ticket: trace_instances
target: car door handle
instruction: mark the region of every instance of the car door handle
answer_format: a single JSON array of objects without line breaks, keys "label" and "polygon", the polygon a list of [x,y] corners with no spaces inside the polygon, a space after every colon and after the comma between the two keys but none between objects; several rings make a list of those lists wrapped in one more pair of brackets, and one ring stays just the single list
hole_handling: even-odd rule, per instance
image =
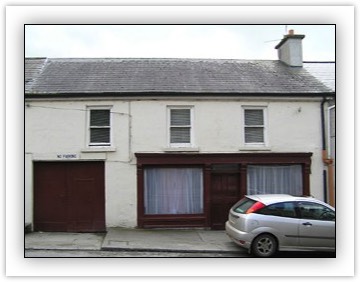
[{"label": "car door handle", "polygon": [[302,223],[302,225],[308,226],[312,226],[312,223],[308,222],[304,222],[306,223]]}]

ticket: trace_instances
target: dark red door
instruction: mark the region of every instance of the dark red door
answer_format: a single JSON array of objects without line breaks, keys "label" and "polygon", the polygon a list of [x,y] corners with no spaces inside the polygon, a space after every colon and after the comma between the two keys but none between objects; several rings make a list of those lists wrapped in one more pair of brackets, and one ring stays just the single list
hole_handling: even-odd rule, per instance
[{"label": "dark red door", "polygon": [[239,200],[240,196],[240,177],[239,173],[213,173],[211,179],[211,216],[211,229],[222,230],[225,228],[225,224],[228,218],[229,211],[232,206]]},{"label": "dark red door", "polygon": [[39,162],[34,164],[34,230],[39,231],[78,232],[90,232],[105,231],[105,207],[104,184],[104,162]]},{"label": "dark red door", "polygon": [[66,201],[67,197],[67,188],[66,167],[64,164],[48,163],[35,163],[34,166],[34,231],[66,231],[67,227],[67,205]]}]

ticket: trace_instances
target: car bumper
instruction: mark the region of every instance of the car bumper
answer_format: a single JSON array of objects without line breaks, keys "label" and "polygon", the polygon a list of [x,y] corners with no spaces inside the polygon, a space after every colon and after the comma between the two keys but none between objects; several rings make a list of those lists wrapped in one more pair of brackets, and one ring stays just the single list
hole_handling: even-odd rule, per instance
[{"label": "car bumper", "polygon": [[238,230],[235,228],[227,221],[225,225],[226,234],[238,245],[244,248],[249,249],[250,249],[251,245],[251,242],[253,238],[254,237],[250,234],[249,233]]}]

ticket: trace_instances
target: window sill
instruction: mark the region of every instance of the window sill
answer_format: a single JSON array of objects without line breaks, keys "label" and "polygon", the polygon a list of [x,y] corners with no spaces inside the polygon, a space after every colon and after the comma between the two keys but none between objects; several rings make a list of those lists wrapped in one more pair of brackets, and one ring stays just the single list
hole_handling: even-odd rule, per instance
[{"label": "window sill", "polygon": [[164,150],[162,151],[167,152],[198,152],[201,150],[197,147],[167,147],[162,149]]},{"label": "window sill", "polygon": [[115,152],[116,150],[116,148],[114,147],[87,147],[89,148],[85,148],[80,151],[84,153],[90,152],[88,153],[93,152]]}]

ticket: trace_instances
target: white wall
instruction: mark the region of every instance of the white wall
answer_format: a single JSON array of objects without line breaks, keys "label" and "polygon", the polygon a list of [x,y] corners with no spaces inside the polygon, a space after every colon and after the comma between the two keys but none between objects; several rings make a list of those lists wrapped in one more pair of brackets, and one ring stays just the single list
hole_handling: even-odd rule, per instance
[{"label": "white wall", "polygon": [[187,105],[194,106],[195,132],[195,143],[201,152],[238,152],[246,149],[242,141],[242,126],[243,122],[242,111],[242,106],[266,106],[268,109],[268,137],[269,143],[268,149],[279,152],[302,152],[307,151],[311,152],[321,146],[321,140],[320,107],[318,103],[306,102],[274,102],[266,103],[262,102],[238,101],[229,101],[225,102],[215,101],[182,101],[160,101],[146,101],[133,102],[131,107],[133,119],[133,151],[160,151],[167,147],[166,122],[166,106]]},{"label": "white wall", "polygon": [[[94,100],[69,102],[65,101],[27,101],[28,106],[25,110],[25,138],[26,166],[25,175],[26,221],[31,220],[32,216],[32,160],[59,160],[58,154],[76,154],[76,158],[82,160],[102,159],[106,161],[106,226],[136,226],[137,197],[136,166],[135,152],[163,152],[168,150],[167,129],[167,107],[176,105],[193,106],[194,112],[195,151],[203,152],[227,152],[231,153],[252,152],[242,144],[242,106],[266,106],[268,122],[268,143],[266,147],[261,149],[265,152],[313,152],[310,185],[312,195],[323,200],[321,142],[320,102],[302,101],[281,101],[263,102],[259,100],[164,100],[160,101],[139,99],[130,102],[121,100],[98,101]],[[85,107],[93,105],[112,106],[112,127],[114,144],[110,151],[103,150],[97,151],[86,147],[87,123]]]},{"label": "white wall", "polygon": [[24,174],[25,180],[25,189],[24,193],[25,201],[25,223],[32,223],[33,219],[33,185],[32,187],[33,179],[33,173],[32,156],[31,154],[25,153],[25,176]]}]

